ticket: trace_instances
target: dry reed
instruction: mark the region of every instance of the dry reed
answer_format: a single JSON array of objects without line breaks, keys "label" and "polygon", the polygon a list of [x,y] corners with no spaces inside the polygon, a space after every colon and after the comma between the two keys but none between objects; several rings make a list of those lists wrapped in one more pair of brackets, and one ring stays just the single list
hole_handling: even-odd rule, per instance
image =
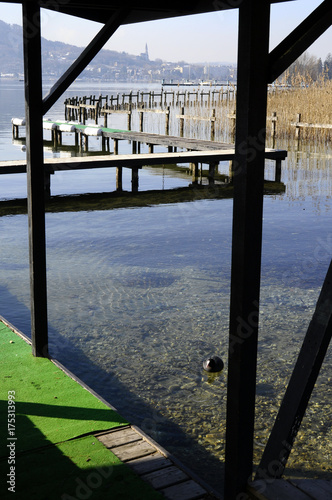
[{"label": "dry reed", "polygon": [[[299,76],[293,80],[291,87],[277,87],[270,90],[268,97],[268,108],[267,113],[268,119],[275,111],[277,115],[276,137],[282,139],[295,138],[296,127],[291,124],[297,121],[298,114],[301,114],[301,121],[307,123],[319,125],[332,124],[332,81],[322,78],[314,83],[310,79]],[[301,128],[301,138],[304,140],[313,140],[321,142],[331,139],[332,131],[324,128]]]},{"label": "dry reed", "polygon": [[[280,84],[270,88],[268,94],[267,123],[267,135],[270,136],[271,124],[271,116],[275,112],[277,116],[275,139],[295,139],[296,127],[292,124],[297,122],[297,117],[301,113],[301,122],[319,125],[332,125],[332,81],[322,76],[319,80],[314,82],[308,77],[298,75],[292,79],[290,86]],[[203,106],[198,104],[190,109],[186,108],[186,113],[206,119],[210,118],[213,107],[216,114],[216,132],[215,140],[228,142],[233,140],[232,135],[232,121],[230,117],[235,111],[236,102],[234,98],[214,101],[207,105],[206,101]],[[332,139],[332,130],[321,128],[301,128],[301,140],[306,141],[325,142]],[[207,136],[208,123],[198,120],[190,123],[190,131],[187,123],[187,132],[195,137]]]}]

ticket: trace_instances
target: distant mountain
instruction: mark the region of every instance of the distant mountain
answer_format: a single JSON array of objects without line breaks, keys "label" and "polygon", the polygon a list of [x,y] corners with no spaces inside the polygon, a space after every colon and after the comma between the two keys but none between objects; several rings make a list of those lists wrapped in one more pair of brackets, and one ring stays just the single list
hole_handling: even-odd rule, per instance
[{"label": "distant mountain", "polygon": [[[187,79],[206,80],[208,74],[211,79],[230,80],[234,77],[234,65],[211,64],[207,66],[203,64],[171,63],[160,60],[149,61],[147,46],[145,52],[138,56],[131,55],[126,53],[103,49],[99,53],[82,73],[79,78],[88,79],[128,82],[172,80],[179,81]],[[5,78],[20,78],[23,74],[23,44],[22,27],[18,25],[10,25],[0,20],[0,77]],[[60,42],[55,42],[42,38],[42,62],[43,78],[50,79],[56,79],[63,74],[68,67],[77,59],[84,48]]]},{"label": "distant mountain", "polygon": [[1,75],[6,74],[13,74],[18,77],[18,73],[23,73],[23,58],[22,35],[22,28],[17,25],[9,25],[2,21],[0,21],[0,71]]}]

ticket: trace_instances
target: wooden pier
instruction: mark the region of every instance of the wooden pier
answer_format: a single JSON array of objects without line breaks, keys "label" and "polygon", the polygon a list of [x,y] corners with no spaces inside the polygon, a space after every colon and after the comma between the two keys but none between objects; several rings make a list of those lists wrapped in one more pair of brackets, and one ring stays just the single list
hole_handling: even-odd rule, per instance
[{"label": "wooden pier", "polygon": [[332,500],[332,480],[314,479],[291,479],[287,480],[283,479],[275,479],[269,478],[267,481],[261,480],[253,482],[248,488],[248,493],[253,500]]},{"label": "wooden pier", "polygon": [[[84,149],[88,151],[88,137],[93,136],[102,138],[103,149],[107,143],[108,153],[110,148],[109,140],[113,140],[113,154],[84,157],[74,157],[64,160],[60,158],[45,159],[45,194],[50,197],[50,176],[58,171],[116,167],[116,187],[117,191],[122,191],[122,167],[130,168],[132,172],[132,192],[138,191],[138,172],[143,166],[152,165],[166,165],[180,163],[191,163],[192,182],[197,184],[199,171],[198,163],[209,165],[208,182],[213,185],[215,178],[215,171],[220,161],[230,161],[229,176],[230,180],[234,174],[233,163],[235,153],[233,144],[158,134],[121,130],[69,122],[53,122],[49,120],[43,120],[44,128],[51,131],[55,143],[61,143],[61,132],[74,133],[76,146],[79,142]],[[280,183],[281,173],[281,162],[287,157],[287,151],[265,148],[265,158],[275,160],[275,181]],[[26,173],[26,161],[6,161],[0,163],[0,174]],[[119,141],[131,141],[132,155],[119,155]],[[153,153],[155,145],[167,148],[167,153]],[[150,153],[140,154],[141,144],[148,144]],[[23,125],[15,125],[15,137],[19,136],[18,128]],[[14,122],[18,123],[18,119],[13,119],[13,128]],[[178,153],[178,149],[186,149]]]},{"label": "wooden pier", "polygon": [[[268,84],[272,83],[332,25],[332,8],[330,0],[324,0],[270,52],[271,5],[285,0],[270,0],[233,2],[229,1],[218,2],[218,10],[238,9],[238,46],[236,119],[233,184],[234,188],[231,281],[229,331],[224,500],[247,500],[249,495],[248,482],[253,476],[253,451],[260,307],[262,241],[267,98]],[[95,3],[90,0],[67,0],[66,2],[43,4],[44,8],[102,23],[102,27],[85,49],[53,86],[44,98],[42,91],[41,6],[36,0],[22,2],[26,123],[28,204],[32,342],[32,355],[37,358],[48,358],[47,290],[46,281],[46,239],[45,222],[43,140],[42,118],[82,72],[121,25],[216,11],[216,1],[165,3],[157,8],[155,2],[143,1],[131,8],[119,1]],[[287,438],[287,453],[291,450],[324,356],[322,351],[315,360],[311,348],[314,343],[311,338],[304,346],[305,359],[313,365],[308,373],[309,380],[301,374],[302,356],[300,352],[295,381],[291,386],[292,413],[282,406],[282,416],[278,416],[276,430],[281,425],[283,432],[290,426],[290,442]],[[318,327],[325,325],[319,348],[327,347],[331,334],[332,297],[329,296],[313,322]],[[278,477],[282,475],[288,456],[283,453],[281,462],[278,448],[280,444],[273,431],[264,453],[273,458],[263,461],[268,465],[277,461]],[[267,467],[266,485],[280,484]],[[294,490],[287,498],[285,491],[276,493],[275,499],[295,499]],[[39,491],[45,476],[39,474],[35,479]],[[193,162],[199,162],[202,154],[198,151]],[[324,286],[331,289],[331,275]],[[243,324],[251,326],[243,332]]]}]

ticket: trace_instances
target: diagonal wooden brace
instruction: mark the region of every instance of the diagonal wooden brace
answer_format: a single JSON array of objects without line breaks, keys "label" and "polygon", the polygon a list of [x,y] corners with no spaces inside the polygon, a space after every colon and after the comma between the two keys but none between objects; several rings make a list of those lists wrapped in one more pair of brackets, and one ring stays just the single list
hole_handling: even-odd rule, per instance
[{"label": "diagonal wooden brace", "polygon": [[43,114],[45,115],[53,105],[74,81],[98,53],[109,39],[123,22],[129,13],[127,8],[122,8],[117,11],[109,20],[98,33],[77,59],[54,85],[50,90],[46,97],[43,100]]},{"label": "diagonal wooden brace", "polygon": [[282,402],[273,428],[261,460],[256,479],[278,478],[282,476],[296,436],[300,426],[331,339],[332,331],[332,261],[331,261],[316,307],[291,377]]}]

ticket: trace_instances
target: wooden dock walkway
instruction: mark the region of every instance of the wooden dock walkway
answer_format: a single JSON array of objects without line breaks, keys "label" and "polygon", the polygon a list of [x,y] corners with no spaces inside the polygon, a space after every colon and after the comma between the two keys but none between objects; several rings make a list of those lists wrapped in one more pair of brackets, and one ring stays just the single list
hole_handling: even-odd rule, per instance
[{"label": "wooden dock walkway", "polygon": [[[218,499],[222,497],[137,427],[126,422],[114,408],[56,360],[34,357],[31,351],[31,341],[0,316],[0,340],[2,359],[0,370],[2,378],[0,403],[2,418],[0,422],[1,433],[0,474],[3,479],[9,477],[8,482],[4,479],[1,486],[1,498],[4,500],[13,496],[19,500],[29,498],[54,500],[60,498],[64,499],[89,497],[94,500],[121,498],[128,500],[189,500]],[[8,414],[9,408],[11,419],[7,429]],[[9,465],[8,459],[9,453],[11,460]]]},{"label": "wooden dock walkway", "polygon": [[188,470],[182,465],[177,465],[176,459],[158,445],[135,426],[127,426],[129,427],[114,430],[104,433],[98,434],[95,436],[123,462],[128,466],[145,481],[149,483],[154,489],[162,494],[164,498],[171,500],[190,499],[202,500],[209,498],[217,498],[214,493],[209,492],[209,486],[203,487],[199,479],[193,480],[193,473]]},{"label": "wooden dock walkway", "polygon": [[[230,161],[230,178],[233,174],[232,168],[235,152],[233,144],[158,134],[114,129],[68,122],[53,122],[49,120],[44,120],[44,126],[47,130],[51,130],[56,143],[61,144],[59,136],[64,130],[75,135],[75,146],[79,142],[84,149],[88,151],[88,136],[102,137],[103,151],[108,144],[108,154],[101,155],[73,157],[65,160],[58,158],[45,159],[45,194],[50,197],[50,175],[57,171],[117,167],[116,190],[122,191],[122,167],[132,169],[132,192],[138,191],[138,170],[144,166],[165,165],[180,163],[191,163],[192,179],[193,183],[197,183],[198,177],[198,164],[209,164],[208,182],[213,185],[215,178],[215,170],[220,161]],[[265,148],[265,158],[275,161],[275,180],[280,183],[281,173],[281,162],[287,157],[287,151]],[[0,174],[26,173],[26,161],[0,161]],[[119,141],[130,141],[132,146],[132,154],[128,155],[119,154]],[[15,138],[19,136],[18,130],[20,121],[13,118],[13,133]],[[140,154],[141,144],[148,144],[150,153]],[[154,146],[168,148],[166,153],[154,153]],[[114,142],[113,155],[109,152],[109,140]]]},{"label": "wooden dock walkway", "polygon": [[248,492],[253,500],[332,500],[332,480],[314,479],[288,479],[290,480],[268,478],[268,481],[262,480],[256,481],[251,484],[248,489]]}]

